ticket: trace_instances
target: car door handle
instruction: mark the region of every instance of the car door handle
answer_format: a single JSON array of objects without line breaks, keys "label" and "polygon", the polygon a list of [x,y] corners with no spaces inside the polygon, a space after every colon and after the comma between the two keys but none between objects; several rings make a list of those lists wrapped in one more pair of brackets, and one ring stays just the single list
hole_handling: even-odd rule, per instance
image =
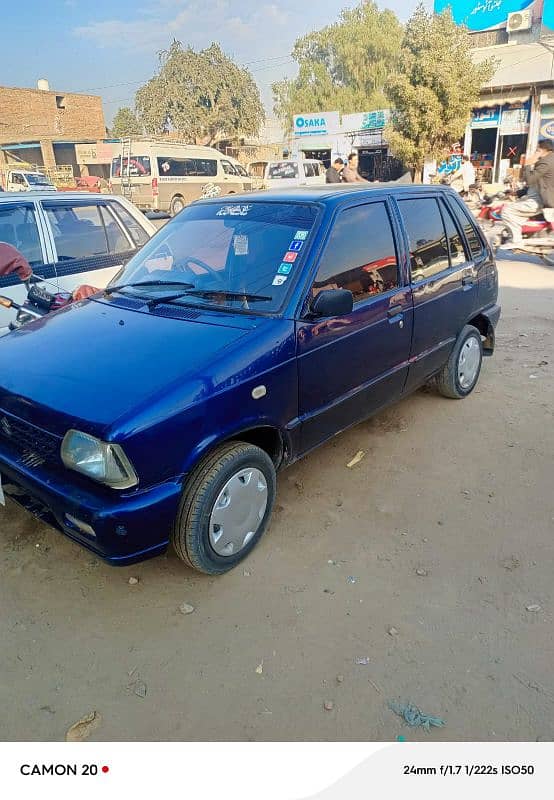
[{"label": "car door handle", "polygon": [[474,277],[469,275],[462,277],[462,286],[465,287],[470,287],[474,285],[475,281]]},{"label": "car door handle", "polygon": [[403,313],[404,307],[401,305],[395,305],[388,309],[387,314],[388,317],[391,318],[401,315]]}]

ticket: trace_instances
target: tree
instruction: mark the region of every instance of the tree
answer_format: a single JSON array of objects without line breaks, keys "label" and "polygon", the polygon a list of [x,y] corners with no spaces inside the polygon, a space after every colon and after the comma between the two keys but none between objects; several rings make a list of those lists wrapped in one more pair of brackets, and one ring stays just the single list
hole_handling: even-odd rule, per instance
[{"label": "tree", "polygon": [[133,111],[128,107],[121,107],[116,113],[113,120],[111,131],[112,135],[117,138],[122,138],[139,135],[143,133],[142,126]]},{"label": "tree", "polygon": [[198,53],[190,47],[184,49],[180,42],[174,40],[168,51],[160,53],[160,67],[158,73],[136,93],[136,108],[140,120],[149,134],[159,134],[172,129],[194,143],[213,145],[220,139],[257,134],[265,117],[258,88],[250,72],[238,66],[214,43]]},{"label": "tree", "polygon": [[386,106],[384,87],[397,62],[403,33],[402,27],[394,12],[387,10],[380,10],[372,0],[365,0],[353,9],[343,9],[338,22],[300,38],[295,43],[292,56],[299,65],[299,75],[292,80],[286,79],[273,84],[274,111],[290,131],[294,114],[335,109],[343,113],[380,109]]},{"label": "tree", "polygon": [[421,3],[406,25],[398,70],[388,83],[387,92],[393,112],[392,122],[386,136],[395,155],[415,171],[417,181],[420,176],[426,158],[440,159],[463,134],[483,84],[493,75],[495,66],[494,60],[489,60],[477,65],[471,60],[468,30],[454,22],[450,9],[436,15],[428,12]]}]

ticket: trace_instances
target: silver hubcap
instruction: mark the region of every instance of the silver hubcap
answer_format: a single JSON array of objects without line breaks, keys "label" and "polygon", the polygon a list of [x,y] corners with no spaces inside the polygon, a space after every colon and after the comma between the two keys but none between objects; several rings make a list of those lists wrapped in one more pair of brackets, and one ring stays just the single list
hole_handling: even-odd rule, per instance
[{"label": "silver hubcap", "polygon": [[476,380],[480,362],[480,350],[478,340],[472,335],[464,344],[461,350],[458,363],[458,378],[460,386],[464,389],[470,388]]},{"label": "silver hubcap", "polygon": [[238,472],[229,479],[221,491],[212,509],[209,525],[209,538],[212,547],[219,556],[234,556],[245,547],[255,535],[264,517],[268,500],[267,482],[262,472],[255,468],[246,468]]}]

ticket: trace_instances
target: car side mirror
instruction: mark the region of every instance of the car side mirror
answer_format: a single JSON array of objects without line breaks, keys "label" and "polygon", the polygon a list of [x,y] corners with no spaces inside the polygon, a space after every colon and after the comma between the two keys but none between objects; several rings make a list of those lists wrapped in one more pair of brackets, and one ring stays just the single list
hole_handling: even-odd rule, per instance
[{"label": "car side mirror", "polygon": [[350,314],[353,310],[353,295],[351,291],[344,289],[328,289],[320,291],[310,304],[310,315],[317,318],[328,317],[338,317]]}]

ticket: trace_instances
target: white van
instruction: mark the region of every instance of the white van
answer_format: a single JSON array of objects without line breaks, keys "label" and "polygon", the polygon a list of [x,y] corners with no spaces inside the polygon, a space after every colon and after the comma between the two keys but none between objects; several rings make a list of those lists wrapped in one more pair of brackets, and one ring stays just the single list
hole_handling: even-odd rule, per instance
[{"label": "white van", "polygon": [[219,188],[221,195],[233,194],[252,190],[252,181],[244,167],[237,161],[213,148],[153,139],[134,139],[130,142],[123,140],[119,155],[113,158],[111,169],[111,186],[114,193],[123,195],[142,210],[157,210],[167,212],[173,216],[191,202],[200,198],[205,185],[213,184]]},{"label": "white van", "polygon": [[254,188],[260,189],[271,188],[284,188],[295,186],[325,184],[325,167],[323,163],[314,159],[293,159],[288,159],[269,161],[259,161],[251,162],[247,168],[248,173],[254,180]]}]

